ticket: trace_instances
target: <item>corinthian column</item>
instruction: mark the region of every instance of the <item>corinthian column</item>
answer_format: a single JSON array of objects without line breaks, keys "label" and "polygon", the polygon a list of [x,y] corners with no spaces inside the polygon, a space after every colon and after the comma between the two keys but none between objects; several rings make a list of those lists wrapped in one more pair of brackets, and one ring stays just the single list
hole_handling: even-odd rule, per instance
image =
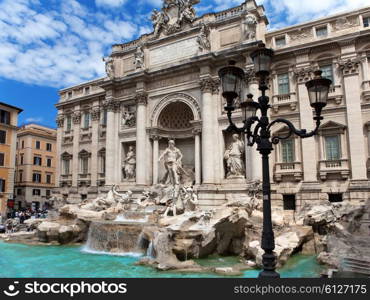
[{"label": "corinthian column", "polygon": [[98,174],[98,154],[99,148],[98,150],[99,131],[100,111],[100,107],[94,107],[91,112],[92,128],[92,134],[91,155],[91,186],[97,186]]},{"label": "corinthian column", "polygon": [[153,143],[153,183],[154,185],[158,184],[158,167],[159,149],[159,141],[160,137],[158,136],[153,135],[152,137]]},{"label": "corinthian column", "polygon": [[76,110],[73,115],[72,118],[74,126],[73,127],[73,150],[72,171],[72,186],[77,188],[78,184],[79,164],[79,139],[80,135],[81,117],[81,112],[78,110]]},{"label": "corinthian column", "polygon": [[145,185],[147,182],[146,177],[147,179],[147,170],[146,166],[147,158],[146,152],[147,148],[146,141],[146,109],[147,101],[148,97],[146,92],[138,92],[135,97],[137,105],[137,121],[136,130],[137,128],[136,137],[136,183],[140,185]]},{"label": "corinthian column", "polygon": [[63,134],[65,119],[64,115],[60,114],[59,114],[56,121],[57,125],[57,150],[56,148],[57,153],[56,158],[57,156],[56,163],[56,173],[55,182],[58,188],[60,185],[60,176],[62,173],[61,155],[62,143]]},{"label": "corinthian column", "polygon": [[215,184],[215,153],[217,146],[215,143],[215,133],[214,133],[217,129],[215,122],[213,104],[213,99],[212,95],[215,88],[215,83],[212,78],[209,77],[201,79],[200,85],[201,83],[202,99],[202,165],[203,183],[208,184]]},{"label": "corinthian column", "polygon": [[116,168],[121,168],[116,162],[116,151],[117,153],[116,140],[117,131],[116,124],[116,111],[119,107],[119,102],[118,102],[112,98],[108,98],[105,102],[104,105],[107,111],[107,116],[106,139],[106,175],[105,177],[106,185],[114,185],[116,182]]},{"label": "corinthian column", "polygon": [[338,62],[339,67],[342,72],[343,76],[345,94],[347,115],[349,146],[352,180],[363,180],[367,179],[367,171],[366,162],[367,156],[365,150],[366,149],[363,134],[363,129],[364,123],[361,108],[360,77],[359,76],[360,60],[357,58],[354,58]]}]

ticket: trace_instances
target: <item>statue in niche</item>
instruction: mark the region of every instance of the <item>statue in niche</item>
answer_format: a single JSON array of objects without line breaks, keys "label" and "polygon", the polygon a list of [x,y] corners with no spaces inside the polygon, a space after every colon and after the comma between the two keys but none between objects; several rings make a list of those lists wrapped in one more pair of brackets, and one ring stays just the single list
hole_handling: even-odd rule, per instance
[{"label": "statue in niche", "polygon": [[252,14],[247,14],[245,18],[243,23],[244,25],[244,35],[246,40],[252,40],[256,38],[256,36],[257,24],[258,24],[256,16]]},{"label": "statue in niche", "polygon": [[166,171],[166,173],[161,181],[165,184],[169,184],[173,186],[179,186],[180,182],[180,171],[184,171],[182,168],[182,161],[183,155],[181,151],[177,148],[176,149],[174,140],[169,140],[168,145],[166,149],[159,158],[159,163],[164,157],[164,164]]},{"label": "statue in niche", "polygon": [[103,57],[103,61],[105,62],[105,69],[107,76],[111,79],[115,78],[114,77],[114,69],[113,58],[109,56],[110,57]]},{"label": "statue in niche", "polygon": [[136,120],[135,113],[129,112],[130,111],[125,111],[124,113],[123,111],[121,122],[122,127],[132,127],[136,125]]},{"label": "statue in niche", "polygon": [[125,158],[123,161],[123,175],[124,179],[129,180],[134,180],[136,176],[136,157],[135,150],[134,146],[129,146],[129,148]]},{"label": "statue in niche", "polygon": [[159,36],[159,34],[162,28],[168,23],[169,19],[167,15],[162,11],[157,11],[159,10],[154,9],[152,14],[151,19],[153,23],[154,31],[154,35],[155,37]]},{"label": "statue in niche", "polygon": [[135,58],[134,63],[136,67],[136,69],[143,69],[144,67],[144,52],[142,48],[142,46],[138,46],[134,56]]},{"label": "statue in niche", "polygon": [[243,158],[243,156],[245,152],[245,147],[244,142],[240,140],[240,138],[238,134],[233,134],[232,138],[232,142],[229,146],[224,155],[224,158],[226,162],[226,169],[227,173],[226,177],[229,178],[233,178],[244,177],[245,173],[245,168]]},{"label": "statue in niche", "polygon": [[197,38],[197,42],[199,46],[200,51],[210,50],[211,46],[208,36],[209,34],[209,29],[207,25],[203,23],[202,23],[200,32],[199,33]]}]

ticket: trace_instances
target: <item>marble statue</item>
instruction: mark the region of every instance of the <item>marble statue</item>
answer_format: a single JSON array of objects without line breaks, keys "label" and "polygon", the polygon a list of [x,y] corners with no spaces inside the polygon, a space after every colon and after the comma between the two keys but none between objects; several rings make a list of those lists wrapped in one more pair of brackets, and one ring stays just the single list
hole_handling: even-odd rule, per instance
[{"label": "marble statue", "polygon": [[151,18],[153,23],[154,31],[154,35],[155,37],[159,36],[161,29],[165,26],[169,19],[167,15],[162,11],[157,11],[159,10],[154,9]]},{"label": "marble statue", "polygon": [[136,123],[135,114],[127,111],[125,111],[122,115],[121,123],[122,127],[132,127],[136,125]]},{"label": "marble statue", "polygon": [[184,2],[183,0],[182,4],[183,3],[180,7],[180,16],[178,22],[179,23],[181,24],[182,21],[185,20],[191,23],[194,21],[196,14],[191,2],[189,1]]},{"label": "marble statue", "polygon": [[183,187],[184,197],[185,212],[186,211],[196,211],[198,207],[197,208],[198,202],[198,197],[195,192],[193,188],[194,187]]},{"label": "marble statue", "polygon": [[135,58],[134,62],[136,69],[141,69],[145,68],[144,56],[144,52],[142,48],[142,46],[138,46],[134,56]]},{"label": "marble statue", "polygon": [[243,160],[243,155],[245,152],[245,147],[244,143],[240,140],[240,138],[238,134],[233,134],[232,138],[232,142],[229,146],[225,153],[224,158],[226,162],[227,174],[227,178],[244,177],[245,173],[244,161]]},{"label": "marble statue", "polygon": [[243,23],[244,25],[244,35],[246,40],[251,40],[256,38],[256,34],[257,24],[258,24],[256,16],[252,14],[247,14],[245,18]]},{"label": "marble statue", "polygon": [[136,176],[136,157],[135,150],[133,146],[129,146],[129,148],[125,158],[123,161],[123,168],[124,178],[127,180],[134,180]]},{"label": "marble statue", "polygon": [[173,186],[178,186],[180,183],[180,171],[183,171],[182,166],[182,161],[183,155],[179,149],[175,147],[175,143],[173,139],[168,142],[168,146],[166,149],[159,158],[159,163],[164,157],[164,164],[166,171],[166,173],[162,181],[166,184],[170,184]]},{"label": "marble statue", "polygon": [[111,79],[115,78],[114,77],[114,69],[113,58],[109,56],[110,57],[104,57],[103,60],[105,63],[105,69],[107,76]]},{"label": "marble statue", "polygon": [[199,46],[200,51],[210,50],[211,46],[208,36],[209,34],[209,29],[207,25],[203,23],[202,23],[200,32],[199,33],[197,38],[197,42]]}]

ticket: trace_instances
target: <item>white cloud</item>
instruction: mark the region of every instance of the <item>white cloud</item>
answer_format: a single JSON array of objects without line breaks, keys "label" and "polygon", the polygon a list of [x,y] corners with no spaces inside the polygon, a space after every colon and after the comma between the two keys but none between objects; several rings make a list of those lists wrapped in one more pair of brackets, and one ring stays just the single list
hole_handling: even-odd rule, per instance
[{"label": "white cloud", "polygon": [[24,120],[26,121],[24,122],[29,123],[41,123],[43,120],[43,118],[39,117],[35,118],[31,117]]},{"label": "white cloud", "polygon": [[95,0],[96,5],[99,6],[118,7],[121,6],[127,1],[125,0]]},{"label": "white cloud", "polygon": [[63,87],[99,77],[104,76],[104,65],[101,58],[109,52],[112,44],[130,40],[143,30],[143,26],[115,17],[111,14],[95,13],[91,11],[76,0],[52,1],[56,4],[46,11],[38,0],[1,0],[0,5],[0,77],[38,85],[58,87]]}]

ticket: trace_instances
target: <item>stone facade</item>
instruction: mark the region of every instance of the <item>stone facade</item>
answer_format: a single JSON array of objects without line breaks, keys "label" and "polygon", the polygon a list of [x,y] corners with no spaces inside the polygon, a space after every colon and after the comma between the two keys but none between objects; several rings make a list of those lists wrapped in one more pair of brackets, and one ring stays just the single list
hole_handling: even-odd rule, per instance
[{"label": "stone facade", "polygon": [[15,181],[15,208],[26,208],[41,209],[48,206],[52,197],[52,192],[55,187],[57,158],[56,153],[56,130],[51,128],[35,124],[28,124],[19,128],[17,135],[16,168]]},{"label": "stone facade", "polygon": [[[60,167],[57,173],[60,195],[72,202],[92,197],[116,184],[123,190],[131,189],[136,193],[160,182],[165,171],[163,164],[157,160],[165,149],[170,138],[183,153],[182,166],[186,175],[191,176],[198,192],[200,204],[204,207],[218,206],[230,198],[230,194],[244,194],[250,182],[261,178],[261,160],[256,150],[245,146],[245,151],[238,151],[239,157],[245,161],[245,175],[229,178],[227,165],[231,160],[224,157],[232,147],[233,136],[225,131],[228,125],[217,72],[232,59],[245,70],[247,79],[241,94],[242,101],[249,92],[258,97],[258,88],[249,56],[261,40],[276,50],[270,81],[271,118],[284,117],[292,121],[296,126],[309,129],[313,128],[313,115],[304,83],[312,78],[313,70],[320,68],[325,69],[324,75],[333,79],[328,105],[323,112],[325,119],[317,137],[305,140],[293,139],[276,146],[271,158],[274,206],[282,206],[294,202],[298,207],[306,201],[329,199],[335,201],[345,198],[356,200],[367,198],[369,193],[368,169],[370,120],[369,104],[370,94],[369,64],[370,50],[370,28],[366,26],[370,8],[360,10],[270,32],[266,28],[268,23],[263,6],[257,6],[254,0],[249,0],[237,7],[196,18],[192,14],[198,1],[166,2],[161,10],[153,13],[153,32],[129,43],[113,45],[110,57],[104,59],[108,76],[60,91],[60,100],[57,105],[58,113],[57,147]],[[130,160],[134,164],[135,176],[125,176],[125,167]],[[242,124],[241,111],[237,110],[234,115],[237,123]],[[275,132],[284,132],[284,128],[276,128]],[[136,154],[131,157],[132,148]]]},{"label": "stone facade", "polygon": [[15,165],[16,143],[16,137],[18,120],[18,116],[22,111],[22,109],[13,106],[2,102],[0,102],[0,219],[5,218],[10,208],[14,206],[14,183]]}]

